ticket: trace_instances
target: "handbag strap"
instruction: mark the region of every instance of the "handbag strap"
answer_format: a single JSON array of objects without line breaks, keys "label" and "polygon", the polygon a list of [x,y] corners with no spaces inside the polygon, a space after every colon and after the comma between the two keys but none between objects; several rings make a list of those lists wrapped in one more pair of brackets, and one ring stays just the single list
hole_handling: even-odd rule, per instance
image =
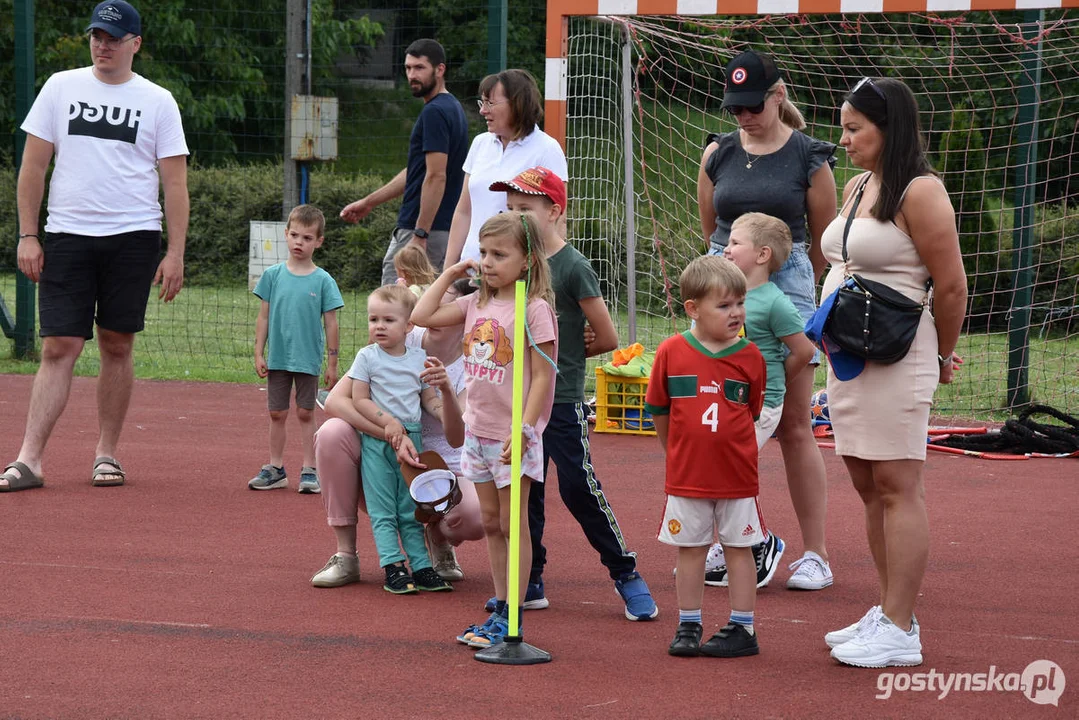
[{"label": "handbag strap", "polygon": [[867,172],[866,177],[857,190],[854,199],[854,201],[849,211],[843,233],[842,242],[842,257],[845,267],[849,260],[847,245],[849,232],[865,188],[872,174]]}]

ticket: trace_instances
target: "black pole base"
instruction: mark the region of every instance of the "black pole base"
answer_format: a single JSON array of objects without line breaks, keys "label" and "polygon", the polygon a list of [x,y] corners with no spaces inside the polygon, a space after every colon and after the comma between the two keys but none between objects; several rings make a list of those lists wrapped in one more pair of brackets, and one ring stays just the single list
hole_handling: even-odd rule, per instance
[{"label": "black pole base", "polygon": [[524,642],[522,636],[513,636],[507,635],[502,643],[476,652],[473,656],[478,661],[492,664],[513,665],[531,665],[551,662],[552,658],[550,654],[529,644]]}]

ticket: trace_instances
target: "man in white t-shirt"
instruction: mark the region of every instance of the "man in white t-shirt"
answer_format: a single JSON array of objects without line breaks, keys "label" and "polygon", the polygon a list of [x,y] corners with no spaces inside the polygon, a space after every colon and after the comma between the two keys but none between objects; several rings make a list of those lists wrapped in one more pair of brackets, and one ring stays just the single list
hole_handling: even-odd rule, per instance
[{"label": "man in white t-shirt", "polygon": [[[56,73],[45,84],[22,125],[27,136],[17,188],[19,221],[18,268],[39,286],[41,363],[34,383],[23,442],[17,459],[0,476],[0,493],[42,486],[42,457],[47,440],[68,399],[74,365],[96,324],[101,363],[97,392],[100,432],[92,474],[93,486],[122,485],[126,476],[114,455],[134,385],[132,355],[135,333],[142,330],[151,283],[161,285],[159,298],[169,303],[182,289],[184,250],[189,212],[186,172],[187,147],[177,105],[170,92],[132,72],[133,59],[142,44],[140,15],[125,0],[106,0],[95,7],[87,30],[92,62],[90,67]],[[46,174],[55,154],[55,163],[49,189],[48,216],[43,233],[37,227]],[[160,185],[164,190],[164,214],[168,228],[168,249],[161,259],[162,209],[158,199]]]}]

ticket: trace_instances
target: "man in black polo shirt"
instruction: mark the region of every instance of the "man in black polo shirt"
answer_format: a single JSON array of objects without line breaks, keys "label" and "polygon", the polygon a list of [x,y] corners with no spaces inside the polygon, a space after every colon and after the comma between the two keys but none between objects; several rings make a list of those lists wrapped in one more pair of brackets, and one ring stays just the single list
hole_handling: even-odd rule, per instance
[{"label": "man in black polo shirt", "polygon": [[345,207],[340,214],[345,221],[357,222],[365,217],[377,206],[399,196],[404,196],[395,228],[383,261],[382,285],[393,284],[397,277],[393,261],[395,254],[408,243],[425,249],[432,264],[438,271],[442,268],[452,218],[461,190],[464,176],[463,167],[469,145],[467,122],[462,105],[445,88],[446,59],[443,47],[433,39],[418,39],[406,49],[405,69],[412,95],[423,98],[425,104],[412,130],[406,168],[381,188]]}]

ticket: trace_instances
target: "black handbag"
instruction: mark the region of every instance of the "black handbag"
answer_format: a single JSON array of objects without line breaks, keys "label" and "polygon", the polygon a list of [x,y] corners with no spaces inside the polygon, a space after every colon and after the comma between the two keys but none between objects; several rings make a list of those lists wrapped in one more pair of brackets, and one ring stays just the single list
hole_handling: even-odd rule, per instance
[{"label": "black handbag", "polygon": [[[915,338],[926,302],[918,303],[883,283],[870,280],[845,271],[844,281],[837,290],[834,302],[823,330],[835,345],[845,351],[867,360],[883,364],[892,364],[904,359]],[[849,231],[868,180],[868,176],[858,189],[848,216],[843,235],[842,253],[844,264],[848,262],[847,242]],[[931,280],[927,285],[927,292],[931,284]]]}]

